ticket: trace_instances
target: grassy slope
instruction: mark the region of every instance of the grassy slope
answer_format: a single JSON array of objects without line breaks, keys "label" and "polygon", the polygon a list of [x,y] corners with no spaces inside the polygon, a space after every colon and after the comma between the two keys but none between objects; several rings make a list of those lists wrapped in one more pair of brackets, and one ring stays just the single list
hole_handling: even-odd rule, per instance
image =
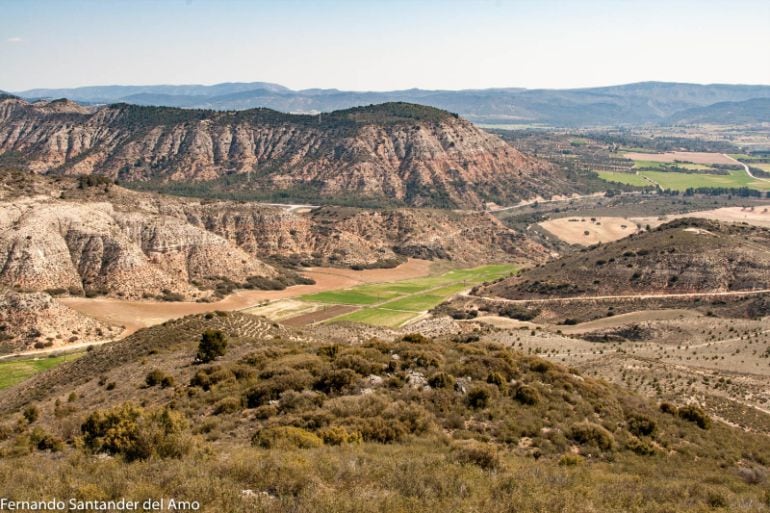
[{"label": "grassy slope", "polygon": [[[332,345],[305,331],[305,339],[261,321],[259,330],[248,315],[231,314],[210,319],[192,317],[140,332],[124,342],[94,349],[81,359],[33,379],[31,401],[21,402],[5,414],[0,447],[0,487],[7,498],[28,499],[53,496],[92,499],[164,497],[202,501],[202,511],[339,512],[454,511],[517,512],[629,511],[636,512],[767,511],[769,497],[764,486],[745,476],[744,470],[761,474],[770,460],[768,440],[717,423],[705,430],[620,388],[494,344],[456,340],[375,341],[358,346]],[[126,462],[119,453],[113,458],[100,458],[78,442],[81,422],[92,412],[126,402],[146,402],[146,411],[167,407],[186,421],[179,431],[136,433],[156,450],[176,455]],[[225,329],[232,336],[226,355],[213,365],[190,365],[196,350],[195,334],[208,327]],[[38,450],[29,444],[36,428],[66,442],[60,455]],[[332,426],[363,435],[363,441],[336,445],[316,439]],[[302,437],[276,438],[274,446],[251,445],[282,426],[294,426]],[[175,386],[146,388],[143,378],[153,368],[174,377]],[[41,416],[31,427],[20,421],[20,431],[7,431],[27,405],[36,404]],[[446,373],[448,387],[410,386],[411,375],[433,376]],[[635,437],[634,421],[640,416],[655,423],[653,432]],[[213,378],[208,390],[188,384],[202,371]],[[327,388],[329,373],[345,373],[350,377],[333,390]],[[464,392],[455,390],[453,376],[471,377]],[[20,395],[12,389],[0,395],[0,408],[8,407],[7,397]],[[587,419],[596,433],[576,435]],[[489,401],[473,402],[478,390],[486,390]],[[383,385],[372,385],[367,375],[383,376]],[[523,401],[521,389],[529,390],[534,401]],[[112,390],[96,382],[116,383]]]}]

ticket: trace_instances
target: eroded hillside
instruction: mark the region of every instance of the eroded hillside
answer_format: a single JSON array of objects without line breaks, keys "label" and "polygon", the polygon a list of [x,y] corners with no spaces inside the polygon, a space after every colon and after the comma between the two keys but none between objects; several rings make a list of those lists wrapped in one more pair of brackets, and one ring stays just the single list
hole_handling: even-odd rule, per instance
[{"label": "eroded hillside", "polygon": [[[399,103],[357,108],[316,116],[287,115],[266,109],[222,112],[118,105],[89,109],[64,100],[31,104],[16,98],[0,99],[0,154],[21,155],[29,169],[38,173],[97,174],[124,181],[176,184],[188,193],[214,190],[272,195],[281,191],[289,197],[308,196],[336,201],[351,197],[401,205],[479,208],[487,201],[508,202],[574,190],[549,163],[524,155],[499,138],[482,131],[455,115],[428,107]],[[194,182],[206,184],[196,189]]]}]

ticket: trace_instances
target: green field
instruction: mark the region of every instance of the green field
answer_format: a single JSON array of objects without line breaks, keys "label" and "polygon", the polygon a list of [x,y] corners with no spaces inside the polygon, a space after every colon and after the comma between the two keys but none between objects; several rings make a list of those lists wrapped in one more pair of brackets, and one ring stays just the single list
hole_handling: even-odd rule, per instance
[{"label": "green field", "polygon": [[299,299],[309,302],[361,306],[366,308],[333,319],[333,321],[351,321],[375,325],[395,327],[441,303],[449,297],[461,291],[483,282],[507,276],[517,270],[517,266],[510,264],[494,264],[467,269],[456,269],[438,275],[389,283],[363,285],[347,289],[324,292],[303,296]]},{"label": "green field", "polygon": [[767,172],[770,172],[770,163],[753,162],[749,164],[751,165],[749,166],[760,169]]},{"label": "green field", "polygon": [[17,359],[6,361],[0,361],[0,389],[6,388],[14,385],[38,373],[57,366],[62,363],[76,359],[81,356],[84,352],[77,352],[59,356],[41,356],[33,358]]},{"label": "green field", "polygon": [[702,173],[685,173],[669,171],[651,171],[644,170],[635,174],[619,172],[597,171],[598,176],[607,182],[615,182],[633,186],[642,187],[649,186],[650,182],[642,177],[646,177],[659,184],[662,188],[667,189],[683,191],[689,188],[713,187],[736,188],[746,187],[761,190],[770,190],[770,182],[752,179],[742,170],[731,170],[725,175]]},{"label": "green field", "polygon": [[605,171],[596,171],[600,178],[606,181],[619,183],[639,187],[651,186],[652,184],[637,174],[632,173]]},{"label": "green field", "polygon": [[662,162],[643,160],[635,160],[633,164],[633,168],[639,170],[644,169],[660,171],[676,171],[676,168],[698,171],[708,171],[713,169],[710,165],[681,162]]},{"label": "green field", "polygon": [[747,187],[760,190],[770,190],[770,182],[762,181],[753,179],[746,174],[744,170],[730,170],[727,175],[721,175],[667,172],[649,171],[644,171],[640,173],[656,182],[665,189],[679,190],[682,191],[689,188],[710,187],[715,187],[736,188]]}]

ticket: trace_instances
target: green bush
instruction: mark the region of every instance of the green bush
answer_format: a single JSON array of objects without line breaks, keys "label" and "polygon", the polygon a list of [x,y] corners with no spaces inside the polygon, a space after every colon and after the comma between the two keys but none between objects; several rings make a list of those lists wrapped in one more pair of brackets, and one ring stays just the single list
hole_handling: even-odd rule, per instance
[{"label": "green bush", "polygon": [[202,335],[199,344],[196,360],[203,363],[207,363],[212,361],[221,356],[225,355],[228,342],[225,334],[220,330],[206,330]]},{"label": "green bush", "polygon": [[629,432],[630,432],[638,437],[652,435],[656,429],[656,423],[653,419],[641,414],[632,414],[627,418],[628,428]]},{"label": "green bush", "polygon": [[173,377],[160,370],[156,369],[151,371],[147,374],[145,378],[145,382],[148,387],[152,387],[160,385],[164,388],[174,385],[174,381]]},{"label": "green bush", "polygon": [[323,373],[314,384],[312,388],[327,394],[339,393],[354,383],[358,379],[359,375],[354,371],[350,369],[330,369]]},{"label": "green bush", "polygon": [[41,428],[35,428],[30,435],[30,443],[36,448],[41,451],[60,452],[64,447],[64,443],[61,439],[43,431]]},{"label": "green bush", "polygon": [[453,386],[455,379],[450,375],[444,372],[438,372],[431,376],[428,380],[428,385],[432,388],[449,388]]},{"label": "green bush", "polygon": [[636,453],[637,454],[645,456],[654,455],[656,451],[653,445],[647,440],[643,440],[635,436],[630,436],[625,444],[626,448]]},{"label": "green bush", "polygon": [[584,462],[584,458],[579,455],[575,454],[564,454],[559,458],[558,463],[561,466],[576,466],[581,464]]},{"label": "green bush", "polygon": [[489,406],[491,398],[491,394],[488,388],[479,386],[471,389],[466,396],[466,402],[469,407],[476,409],[482,409]]},{"label": "green bush", "polygon": [[22,413],[27,422],[31,424],[35,422],[39,417],[39,410],[35,405],[31,405],[24,409]]},{"label": "green bush", "polygon": [[213,414],[218,415],[233,413],[240,410],[242,407],[242,402],[240,398],[230,396],[232,397],[226,397],[222,399],[215,404]]}]

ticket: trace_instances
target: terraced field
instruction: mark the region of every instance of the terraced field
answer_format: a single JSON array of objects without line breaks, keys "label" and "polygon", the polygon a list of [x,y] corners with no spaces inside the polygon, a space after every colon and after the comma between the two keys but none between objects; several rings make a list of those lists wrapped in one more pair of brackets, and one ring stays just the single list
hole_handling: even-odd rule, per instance
[{"label": "terraced field", "polygon": [[303,296],[299,298],[306,302],[359,306],[363,308],[335,318],[330,322],[347,321],[383,326],[397,327],[430,309],[457,293],[480,283],[509,275],[517,270],[517,266],[510,264],[495,264],[467,269],[456,269],[439,275],[395,282],[363,285],[347,289],[329,291]]}]

